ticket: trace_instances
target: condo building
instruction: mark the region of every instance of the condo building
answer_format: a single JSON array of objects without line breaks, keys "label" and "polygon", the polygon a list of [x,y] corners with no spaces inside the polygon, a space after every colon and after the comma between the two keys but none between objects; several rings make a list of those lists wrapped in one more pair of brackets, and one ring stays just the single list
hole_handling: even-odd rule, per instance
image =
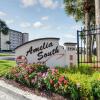
[{"label": "condo building", "polygon": [[0,34],[0,48],[1,52],[3,50],[13,50],[18,46],[19,46],[24,43],[28,41],[29,37],[29,34],[27,33],[23,33],[15,30],[9,29],[8,34],[9,35],[5,35],[1,33]]}]

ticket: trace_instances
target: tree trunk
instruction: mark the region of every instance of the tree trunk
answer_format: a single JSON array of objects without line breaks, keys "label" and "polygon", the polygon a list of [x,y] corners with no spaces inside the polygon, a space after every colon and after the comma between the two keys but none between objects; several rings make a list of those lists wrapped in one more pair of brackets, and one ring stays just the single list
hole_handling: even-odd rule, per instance
[{"label": "tree trunk", "polygon": [[[88,35],[91,33],[88,31],[86,31],[85,35],[86,33],[86,54],[87,62],[92,62],[92,57],[91,44],[91,35]],[[90,28],[90,23],[89,12],[86,11],[85,14],[85,30],[89,30]]]},{"label": "tree trunk", "polygon": [[[97,28],[100,28],[100,0],[95,0],[95,10],[96,24]],[[97,53],[97,60],[100,61],[100,34],[98,34],[96,35],[96,39]],[[100,30],[97,30],[97,33],[100,33]]]}]

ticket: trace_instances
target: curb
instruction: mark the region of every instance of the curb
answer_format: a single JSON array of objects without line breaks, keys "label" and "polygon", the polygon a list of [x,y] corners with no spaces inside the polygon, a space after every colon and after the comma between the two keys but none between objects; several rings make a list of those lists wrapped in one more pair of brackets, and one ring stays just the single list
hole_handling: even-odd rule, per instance
[{"label": "curb", "polygon": [[48,100],[46,98],[35,95],[30,93],[26,91],[24,91],[13,86],[4,82],[3,80],[0,80],[0,90],[4,92],[14,98],[16,98],[16,100]]}]

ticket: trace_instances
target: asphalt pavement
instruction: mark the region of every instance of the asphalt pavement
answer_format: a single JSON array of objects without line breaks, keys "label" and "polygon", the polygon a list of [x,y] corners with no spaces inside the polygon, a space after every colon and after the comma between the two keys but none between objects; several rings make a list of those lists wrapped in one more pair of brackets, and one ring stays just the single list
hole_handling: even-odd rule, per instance
[{"label": "asphalt pavement", "polygon": [[0,56],[0,60],[13,60],[11,61],[15,60],[15,56]]}]

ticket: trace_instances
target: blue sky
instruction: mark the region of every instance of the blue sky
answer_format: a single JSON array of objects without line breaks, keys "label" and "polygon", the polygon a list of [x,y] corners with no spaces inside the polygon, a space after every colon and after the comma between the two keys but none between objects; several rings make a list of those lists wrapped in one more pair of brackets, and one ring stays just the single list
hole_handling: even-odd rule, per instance
[{"label": "blue sky", "polygon": [[9,28],[19,31],[29,33],[29,40],[36,39],[36,38],[51,37],[56,37],[60,38],[60,43],[63,44],[65,42],[75,42],[76,40],[76,34],[78,29],[79,31],[82,26],[81,22],[77,23],[74,21],[73,17],[68,16],[65,12],[64,9],[63,0],[0,0],[0,19],[4,20],[7,24]]}]

